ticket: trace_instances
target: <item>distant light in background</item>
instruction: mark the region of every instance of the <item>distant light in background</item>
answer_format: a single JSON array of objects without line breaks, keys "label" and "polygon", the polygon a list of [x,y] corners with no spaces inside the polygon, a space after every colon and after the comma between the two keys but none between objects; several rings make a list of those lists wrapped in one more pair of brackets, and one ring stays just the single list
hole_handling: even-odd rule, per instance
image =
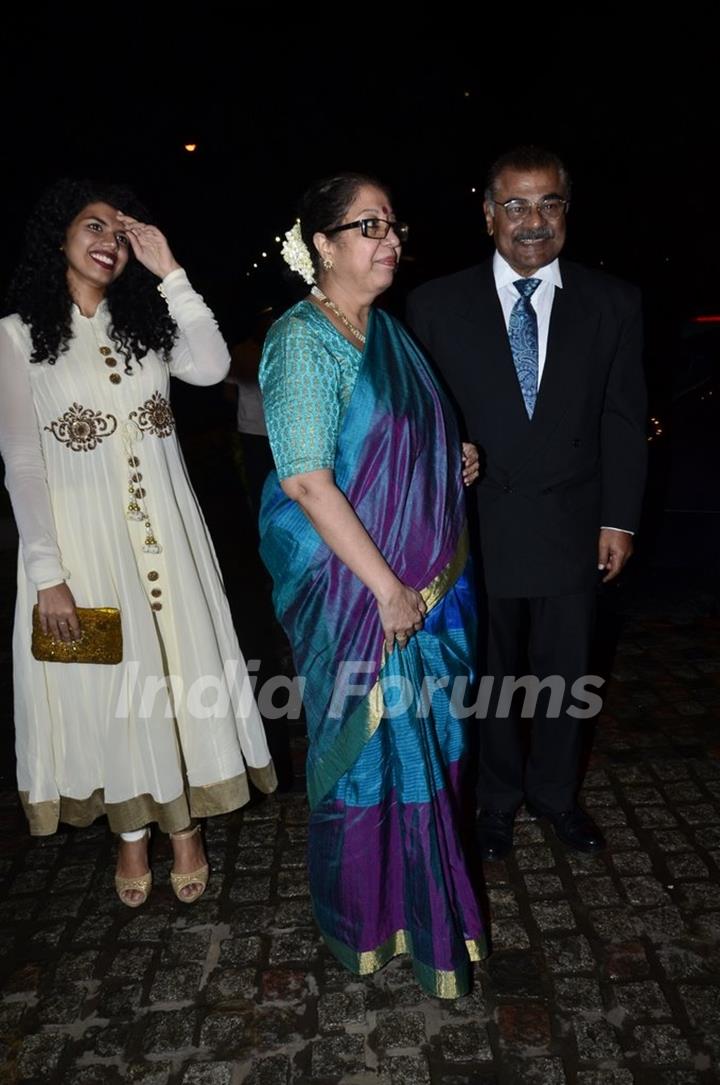
[{"label": "distant light in background", "polygon": [[184,145],[184,150],[189,153],[195,152],[197,148],[197,144],[193,143],[188,143]]},{"label": "distant light in background", "polygon": [[[246,271],[246,276],[249,277],[251,276],[253,271],[259,269],[259,263],[256,261],[252,263],[250,270]],[[265,259],[269,259],[269,253],[266,251],[261,251],[260,258]],[[276,235],[274,238],[274,241],[279,244],[282,242],[282,238]]]},{"label": "distant light in background", "polygon": [[663,435],[663,428],[660,419],[654,416],[653,415],[650,419],[654,432],[646,438],[650,442],[654,439]]},{"label": "distant light in background", "polygon": [[698,324],[716,324],[720,323],[720,315],[701,315],[693,318],[692,322]]}]

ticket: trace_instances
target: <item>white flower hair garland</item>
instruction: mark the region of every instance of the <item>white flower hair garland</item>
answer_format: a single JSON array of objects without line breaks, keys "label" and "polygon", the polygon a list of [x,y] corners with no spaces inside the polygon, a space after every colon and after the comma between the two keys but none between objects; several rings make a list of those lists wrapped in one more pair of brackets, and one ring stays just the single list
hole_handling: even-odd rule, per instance
[{"label": "white flower hair garland", "polygon": [[285,240],[281,249],[282,257],[291,270],[300,275],[307,284],[314,284],[315,274],[311,257],[308,249],[302,238],[300,220],[298,219],[292,228],[285,233]]}]

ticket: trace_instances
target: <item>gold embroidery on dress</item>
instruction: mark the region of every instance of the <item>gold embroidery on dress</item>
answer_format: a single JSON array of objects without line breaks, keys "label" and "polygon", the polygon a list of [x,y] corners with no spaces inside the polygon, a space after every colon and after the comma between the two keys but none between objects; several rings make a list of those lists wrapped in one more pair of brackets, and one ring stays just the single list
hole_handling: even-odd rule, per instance
[{"label": "gold embroidery on dress", "polygon": [[157,390],[150,399],[146,400],[142,407],[130,413],[129,418],[134,421],[140,431],[152,433],[156,437],[166,437],[171,435],[175,427],[175,421],[170,404]]},{"label": "gold embroidery on dress", "polygon": [[62,416],[43,428],[52,433],[56,439],[74,451],[87,451],[95,449],[102,442],[103,438],[110,436],[117,427],[117,419],[111,414],[103,415],[101,411],[94,411],[75,402]]}]

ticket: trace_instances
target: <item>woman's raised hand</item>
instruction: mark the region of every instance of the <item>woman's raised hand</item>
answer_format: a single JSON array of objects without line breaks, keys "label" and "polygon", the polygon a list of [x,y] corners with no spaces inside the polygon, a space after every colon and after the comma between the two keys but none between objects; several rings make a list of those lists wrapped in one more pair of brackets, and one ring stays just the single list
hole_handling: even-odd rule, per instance
[{"label": "woman's raised hand", "polygon": [[162,279],[180,266],[174,258],[164,234],[155,226],[148,225],[118,211],[118,216],[127,235],[135,257],[150,271]]}]

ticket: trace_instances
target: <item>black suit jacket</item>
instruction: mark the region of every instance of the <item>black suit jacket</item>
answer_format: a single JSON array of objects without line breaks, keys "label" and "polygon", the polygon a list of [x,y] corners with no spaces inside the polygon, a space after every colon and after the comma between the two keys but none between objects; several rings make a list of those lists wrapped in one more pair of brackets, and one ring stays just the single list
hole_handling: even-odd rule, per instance
[{"label": "black suit jacket", "polygon": [[555,289],[545,364],[533,418],[527,418],[492,272],[492,259],[462,272],[425,284],[409,295],[408,318],[412,329],[433,358],[460,414],[466,437],[479,445],[483,462],[482,480],[475,486],[486,586],[490,596],[527,597],[569,594],[589,589],[597,582],[597,540],[601,525],[634,531],[638,524],[646,470],[646,396],[642,365],[642,328],[639,290],[613,277],[561,260],[562,288]]}]

